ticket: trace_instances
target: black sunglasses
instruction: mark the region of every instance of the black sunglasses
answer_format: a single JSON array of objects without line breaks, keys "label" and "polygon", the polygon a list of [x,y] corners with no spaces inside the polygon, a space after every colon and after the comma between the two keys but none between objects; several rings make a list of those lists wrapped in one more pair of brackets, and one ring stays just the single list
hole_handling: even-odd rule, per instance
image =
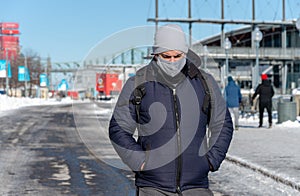
[{"label": "black sunglasses", "polygon": [[160,56],[164,59],[171,59],[173,57],[175,59],[181,58],[182,57],[184,53],[179,53],[181,54],[178,54],[174,56],[172,56],[164,54],[159,54],[159,56]]}]

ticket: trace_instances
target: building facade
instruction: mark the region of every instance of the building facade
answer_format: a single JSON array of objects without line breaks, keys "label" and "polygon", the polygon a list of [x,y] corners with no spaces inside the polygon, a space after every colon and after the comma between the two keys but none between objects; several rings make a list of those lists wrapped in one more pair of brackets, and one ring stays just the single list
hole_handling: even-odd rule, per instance
[{"label": "building facade", "polygon": [[[242,88],[250,89],[252,88],[253,68],[256,63],[257,58],[259,61],[259,74],[266,73],[272,81],[278,93],[283,94],[291,93],[292,89],[300,87],[300,43],[299,30],[293,25],[259,25],[258,27],[262,34],[262,39],[259,44],[258,50],[252,40],[253,32],[253,26],[247,26],[230,32],[226,32],[225,35],[231,43],[231,48],[226,51],[221,42],[221,35],[217,35],[200,41],[194,44],[193,48],[198,54],[204,58],[212,59],[214,60],[207,63],[207,69],[212,70],[215,75],[221,82],[222,76],[220,75],[222,67],[224,67],[227,57],[228,63],[228,74],[235,78]],[[203,50],[207,47],[207,51]],[[220,76],[216,76],[218,72]]]}]

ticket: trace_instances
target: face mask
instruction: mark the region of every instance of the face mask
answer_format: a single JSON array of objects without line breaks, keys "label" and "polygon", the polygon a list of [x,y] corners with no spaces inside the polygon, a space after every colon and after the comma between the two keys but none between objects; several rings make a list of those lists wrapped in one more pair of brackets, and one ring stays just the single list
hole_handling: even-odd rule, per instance
[{"label": "face mask", "polygon": [[176,76],[182,69],[186,63],[186,58],[184,58],[184,57],[177,61],[173,62],[168,61],[161,58],[162,57],[157,57],[157,63],[159,67],[163,70],[163,72],[172,77]]}]

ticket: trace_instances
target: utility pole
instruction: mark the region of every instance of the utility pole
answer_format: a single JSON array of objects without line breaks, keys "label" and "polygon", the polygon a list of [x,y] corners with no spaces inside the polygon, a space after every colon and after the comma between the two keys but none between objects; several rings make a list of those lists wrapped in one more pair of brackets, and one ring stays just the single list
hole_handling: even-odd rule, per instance
[{"label": "utility pole", "polygon": [[47,63],[46,72],[46,76],[49,81],[49,87],[52,87],[51,70],[52,70],[51,62],[51,58],[49,57],[47,57]]},{"label": "utility pole", "polygon": [[[220,42],[220,46],[221,48],[225,47],[223,45],[225,40],[224,27],[224,23],[222,23],[221,26],[221,33]],[[221,20],[224,20],[224,0],[221,0]]]},{"label": "utility pole", "polygon": [[[192,22],[189,22],[189,45],[191,48],[192,44]],[[191,19],[191,0],[188,0],[188,18]]]},{"label": "utility pole", "polygon": [[158,20],[157,22],[158,16],[158,0],[156,0],[155,7],[155,18],[156,20],[155,22],[156,32],[158,28]]},{"label": "utility pole", "polygon": [[5,66],[6,70],[6,94],[8,97],[9,85],[8,70],[8,49],[7,48],[5,49],[6,55],[6,68]]},{"label": "utility pole", "polygon": [[[283,65],[282,84],[282,94],[286,94],[287,82],[287,77],[288,69],[287,62],[285,61],[283,61]],[[282,47],[284,55],[286,55],[287,35],[286,26],[284,25],[282,25],[282,31],[281,35],[282,39]],[[282,21],[286,21],[285,12],[285,0],[282,0]]]},{"label": "utility pole", "polygon": [[26,54],[24,58],[25,64],[25,76],[24,74],[25,78],[25,97],[28,97],[27,90],[27,81],[28,75],[27,77],[28,71],[27,58]]}]

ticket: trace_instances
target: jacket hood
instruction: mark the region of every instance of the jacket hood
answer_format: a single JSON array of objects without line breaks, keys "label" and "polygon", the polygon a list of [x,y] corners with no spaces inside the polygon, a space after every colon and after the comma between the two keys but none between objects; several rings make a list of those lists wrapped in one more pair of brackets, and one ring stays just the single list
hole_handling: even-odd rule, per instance
[{"label": "jacket hood", "polygon": [[234,81],[232,77],[230,75],[228,78],[228,82],[230,82]]},{"label": "jacket hood", "polygon": [[267,80],[262,80],[262,84],[268,86],[272,85],[271,84],[270,80],[266,79]]}]

